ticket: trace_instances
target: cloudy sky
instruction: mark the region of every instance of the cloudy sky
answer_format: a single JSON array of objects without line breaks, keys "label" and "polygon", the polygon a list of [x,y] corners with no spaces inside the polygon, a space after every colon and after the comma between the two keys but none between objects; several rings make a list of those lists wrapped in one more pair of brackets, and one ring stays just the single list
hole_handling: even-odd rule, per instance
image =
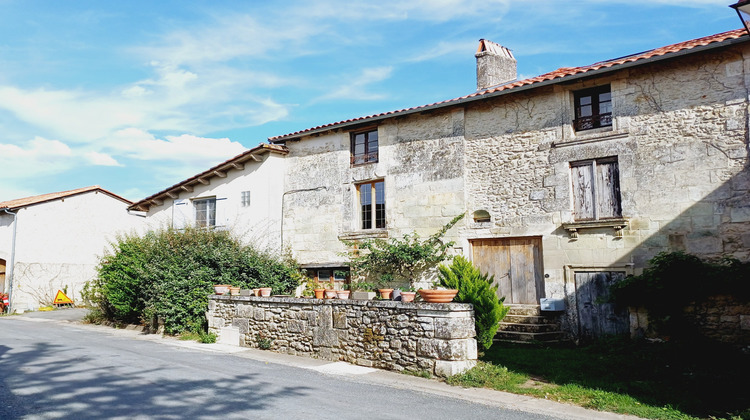
[{"label": "cloudy sky", "polygon": [[453,98],[475,91],[475,53],[479,38],[489,39],[512,49],[518,61],[519,78],[530,77],[562,67],[584,65],[740,27],[740,21],[726,1],[702,0],[382,0],[376,1],[312,0],[279,2],[257,1],[114,1],[0,0],[0,201],[98,184],[131,200],[139,200],[276,136],[330,122]]}]

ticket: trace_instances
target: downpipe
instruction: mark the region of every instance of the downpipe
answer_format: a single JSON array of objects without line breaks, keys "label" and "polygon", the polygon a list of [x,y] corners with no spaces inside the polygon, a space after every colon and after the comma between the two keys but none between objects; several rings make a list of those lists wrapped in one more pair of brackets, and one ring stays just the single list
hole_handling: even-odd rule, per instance
[{"label": "downpipe", "polygon": [[6,269],[8,284],[7,291],[9,303],[8,309],[8,313],[12,314],[14,309],[13,302],[13,293],[12,295],[13,287],[14,274],[15,256],[16,236],[17,228],[17,213],[11,212],[6,208],[1,209],[8,214],[13,215],[13,226],[11,246],[10,258],[9,264]]}]

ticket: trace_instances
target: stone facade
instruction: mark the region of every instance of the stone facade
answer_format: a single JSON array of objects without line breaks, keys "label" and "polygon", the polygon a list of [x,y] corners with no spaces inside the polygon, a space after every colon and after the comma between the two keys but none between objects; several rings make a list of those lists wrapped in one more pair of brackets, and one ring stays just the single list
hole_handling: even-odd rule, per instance
[{"label": "stone facade", "polygon": [[359,365],[397,371],[426,371],[439,376],[449,376],[468,370],[476,364],[477,352],[472,305],[455,303],[445,304],[408,303],[390,301],[330,300],[271,297],[219,296],[209,297],[208,323],[210,332],[216,333],[221,341],[248,347],[267,347],[276,352],[347,362]]},{"label": "stone facade", "polygon": [[[448,233],[447,239],[456,241],[454,252],[474,260],[476,240],[530,238],[542,243],[535,256],[542,285],[537,297],[565,298],[564,328],[574,337],[578,332],[580,307],[576,274],[603,271],[638,275],[654,255],[666,251],[682,251],[708,258],[730,255],[745,261],[750,259],[750,179],[747,138],[750,65],[748,43],[729,43],[721,47],[622,68],[525,89],[510,89],[508,93],[424,111],[367,119],[358,126],[333,124],[330,130],[298,135],[285,143],[290,150],[286,190],[303,191],[286,201],[284,216],[284,242],[303,264],[345,263],[340,237],[391,237],[414,231],[428,236],[459,212],[468,216]],[[618,166],[620,217],[613,221],[576,221],[571,170],[575,163],[611,158]],[[577,131],[573,125],[576,92],[608,85],[611,92],[612,126]],[[374,179],[385,180],[387,229],[369,232],[358,229],[356,183]],[[350,165],[350,135],[363,127],[378,129],[381,155],[376,163],[357,166]],[[489,215],[489,219],[471,219],[473,214]],[[496,279],[512,271],[501,268]]]}]

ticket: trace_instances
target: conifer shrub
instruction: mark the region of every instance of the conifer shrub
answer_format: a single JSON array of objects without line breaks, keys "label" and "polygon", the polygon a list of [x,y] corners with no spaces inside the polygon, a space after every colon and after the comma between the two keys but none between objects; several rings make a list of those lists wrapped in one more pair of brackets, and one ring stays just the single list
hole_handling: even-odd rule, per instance
[{"label": "conifer shrub", "polygon": [[271,287],[274,294],[289,293],[299,284],[301,276],[295,263],[289,259],[271,255],[252,246],[242,244],[227,231],[188,228],[184,230],[166,229],[148,233],[142,236],[130,235],[121,237],[112,245],[112,249],[100,259],[97,278],[87,287],[87,298],[109,321],[130,323],[139,322],[153,326],[158,323],[163,323],[165,332],[170,335],[193,330],[206,331],[205,313],[207,309],[208,295],[213,294],[213,284],[229,284],[246,289],[262,287]]},{"label": "conifer shrub", "polygon": [[504,297],[497,298],[497,285],[493,285],[494,277],[487,274],[482,274],[480,270],[462,256],[456,256],[450,266],[442,265],[438,267],[438,280],[440,285],[447,288],[459,290],[453,302],[466,303],[471,303],[474,307],[477,341],[481,349],[486,350],[490,348],[500,322],[507,314],[509,307],[503,305]]}]

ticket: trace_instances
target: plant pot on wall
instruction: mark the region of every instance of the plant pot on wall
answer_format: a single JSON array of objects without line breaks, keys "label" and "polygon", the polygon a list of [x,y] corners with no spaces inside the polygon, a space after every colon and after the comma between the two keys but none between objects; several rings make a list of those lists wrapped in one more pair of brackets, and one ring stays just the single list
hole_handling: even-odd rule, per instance
[{"label": "plant pot on wall", "polygon": [[404,291],[402,292],[401,293],[401,301],[404,302],[413,302],[415,298],[416,294],[416,292]]},{"label": "plant pot on wall", "polygon": [[240,287],[230,287],[229,290],[230,295],[232,296],[236,296],[240,295]]},{"label": "plant pot on wall", "polygon": [[315,298],[320,299],[324,299],[325,297],[325,289],[319,288],[321,289],[314,289],[315,297]]},{"label": "plant pot on wall", "polygon": [[328,299],[336,298],[336,290],[326,289],[325,292],[325,298]]},{"label": "plant pot on wall", "polygon": [[420,289],[419,292],[420,295],[425,302],[432,303],[447,303],[451,302],[456,295],[458,291],[457,289]]},{"label": "plant pot on wall", "polygon": [[336,293],[337,298],[340,299],[349,299],[350,293],[350,291],[348,290],[337,290]]},{"label": "plant pot on wall", "polygon": [[259,289],[260,293],[260,296],[265,297],[269,297],[271,294],[272,289],[270,288],[261,288]]},{"label": "plant pot on wall", "polygon": [[387,300],[391,299],[392,294],[393,290],[392,288],[382,288],[384,289],[379,289],[379,292],[382,299],[387,299]]},{"label": "plant pot on wall", "polygon": [[218,295],[222,295],[228,293],[230,290],[231,285],[222,285],[218,284],[213,286],[214,288],[214,293]]}]

